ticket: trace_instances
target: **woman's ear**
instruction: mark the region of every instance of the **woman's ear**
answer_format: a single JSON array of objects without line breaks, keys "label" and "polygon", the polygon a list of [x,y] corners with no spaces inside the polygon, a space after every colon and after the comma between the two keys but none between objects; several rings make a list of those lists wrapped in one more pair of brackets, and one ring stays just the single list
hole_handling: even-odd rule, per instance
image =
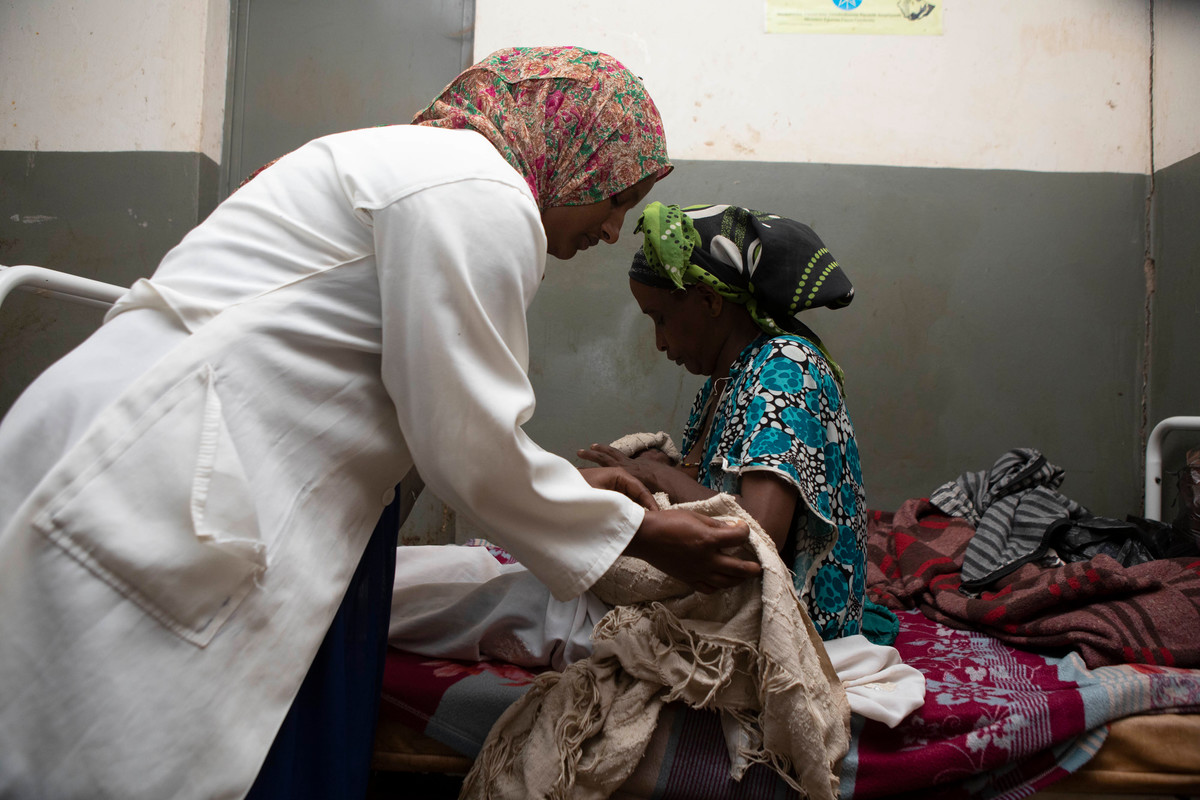
[{"label": "woman's ear", "polygon": [[708,285],[701,283],[696,283],[695,288],[699,294],[700,299],[709,315],[714,318],[718,317],[723,309],[725,298]]}]

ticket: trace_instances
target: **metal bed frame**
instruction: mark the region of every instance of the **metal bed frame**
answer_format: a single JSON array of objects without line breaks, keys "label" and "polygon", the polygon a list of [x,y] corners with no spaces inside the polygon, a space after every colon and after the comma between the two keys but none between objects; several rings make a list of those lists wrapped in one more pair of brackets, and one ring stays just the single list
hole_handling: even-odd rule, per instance
[{"label": "metal bed frame", "polygon": [[95,280],[36,266],[24,265],[7,267],[0,265],[0,304],[13,291],[19,289],[45,297],[53,297],[70,302],[103,308],[111,306],[127,289]]}]

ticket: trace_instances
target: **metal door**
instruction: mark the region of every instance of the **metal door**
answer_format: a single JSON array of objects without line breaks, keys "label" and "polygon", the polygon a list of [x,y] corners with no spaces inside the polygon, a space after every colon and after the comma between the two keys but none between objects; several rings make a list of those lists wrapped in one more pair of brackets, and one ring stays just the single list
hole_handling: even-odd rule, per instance
[{"label": "metal door", "polygon": [[226,133],[220,192],[223,199],[254,169],[316,137],[343,130],[408,121],[473,60],[474,0],[231,0],[231,57],[226,113]]}]

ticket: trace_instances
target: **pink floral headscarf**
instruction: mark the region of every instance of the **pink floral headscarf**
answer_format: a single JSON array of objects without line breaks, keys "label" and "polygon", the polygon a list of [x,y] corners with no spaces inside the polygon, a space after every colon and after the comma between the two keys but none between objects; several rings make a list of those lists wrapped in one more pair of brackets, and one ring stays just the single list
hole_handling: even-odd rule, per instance
[{"label": "pink floral headscarf", "polygon": [[412,123],[453,129],[470,128],[487,137],[503,156],[526,179],[540,208],[588,204],[608,199],[649,176],[665,177],[673,168],[667,156],[661,117],[639,78],[609,55],[573,47],[509,48],[495,52],[459,75],[429,106],[415,116]]}]

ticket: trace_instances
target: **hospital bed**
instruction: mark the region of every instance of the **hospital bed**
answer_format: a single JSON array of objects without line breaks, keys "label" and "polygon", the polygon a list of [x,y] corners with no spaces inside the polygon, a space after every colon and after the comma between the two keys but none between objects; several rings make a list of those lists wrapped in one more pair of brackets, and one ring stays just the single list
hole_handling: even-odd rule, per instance
[{"label": "hospital bed", "polygon": [[[947,627],[915,609],[901,609],[898,648],[906,662],[924,672],[928,683],[927,704],[894,729],[855,718],[851,751],[842,765],[842,797],[862,800],[885,797],[1018,798],[1144,797],[1200,794],[1200,669],[1137,662],[1089,669],[1077,654],[1046,655],[1020,649],[982,631]],[[464,775],[494,721],[527,687],[534,675],[521,667],[495,662],[472,663],[426,658],[395,650],[388,653],[376,740],[374,797],[410,797],[418,774]],[[796,796],[765,767],[754,767],[739,784],[729,781],[723,740],[714,715],[672,703],[645,755],[617,798],[759,798]],[[41,267],[0,267],[0,305],[12,291],[28,291],[50,299],[104,307],[121,295],[123,288]],[[872,512],[869,525],[877,553],[899,532],[913,537],[950,528],[956,523],[921,505],[918,499],[893,512]],[[1149,437],[1146,456],[1146,519],[1161,516],[1162,446],[1167,437],[1181,431],[1200,431],[1200,417],[1171,417],[1159,423]],[[898,521],[908,514],[919,521],[902,531]],[[414,498],[419,484],[397,494]],[[1200,576],[1200,561],[1184,566]]]}]

